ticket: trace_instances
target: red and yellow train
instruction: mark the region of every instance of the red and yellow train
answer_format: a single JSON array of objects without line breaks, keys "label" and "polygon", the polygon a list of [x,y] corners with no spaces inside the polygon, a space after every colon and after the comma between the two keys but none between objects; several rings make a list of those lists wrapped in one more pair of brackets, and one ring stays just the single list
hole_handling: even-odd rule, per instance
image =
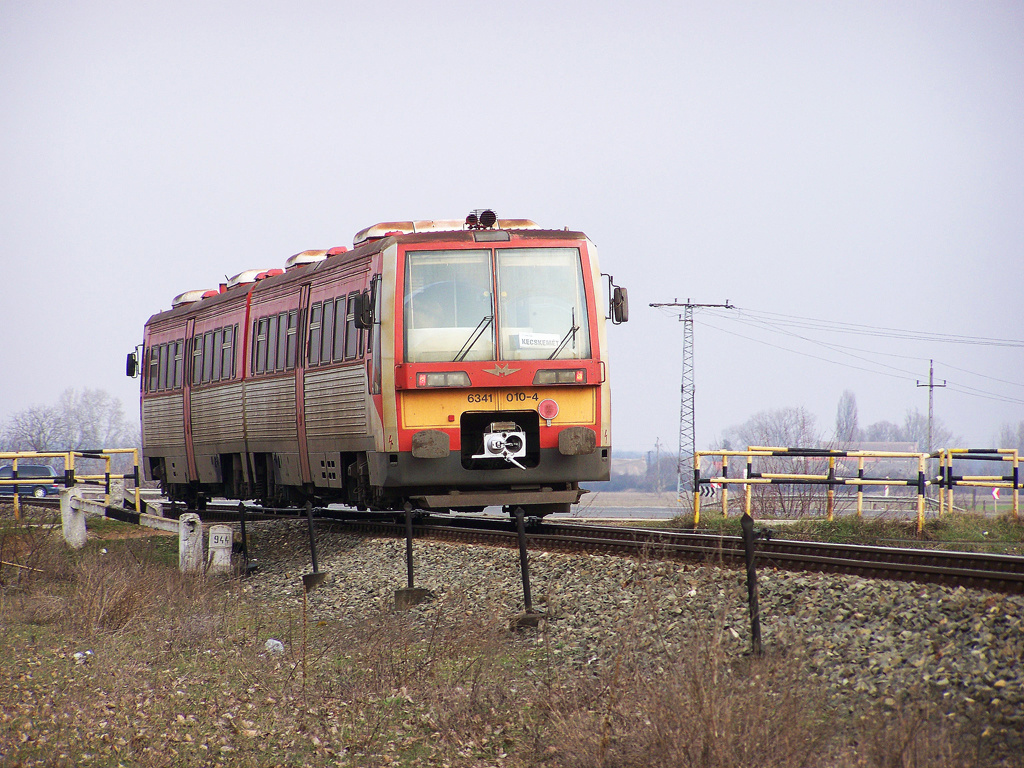
[{"label": "red and yellow train", "polygon": [[282,269],[244,272],[215,290],[187,292],[146,323],[142,353],[129,355],[128,374],[140,375],[144,470],[170,497],[196,503],[210,497],[256,498],[272,506],[336,501],[372,510],[402,509],[406,503],[428,510],[475,510],[498,505],[536,515],[565,510],[581,496],[580,481],[608,479],[611,447],[606,318],[617,324],[629,318],[625,290],[602,280],[593,243],[581,232],[541,229],[531,221],[500,219],[486,210],[459,221],[383,222],[357,233],[353,247],[295,254]]}]

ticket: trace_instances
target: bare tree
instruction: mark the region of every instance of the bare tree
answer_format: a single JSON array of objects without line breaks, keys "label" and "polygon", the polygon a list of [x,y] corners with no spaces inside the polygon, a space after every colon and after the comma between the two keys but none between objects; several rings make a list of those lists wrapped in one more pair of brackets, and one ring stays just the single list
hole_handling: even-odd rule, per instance
[{"label": "bare tree", "polygon": [[[822,446],[822,436],[817,429],[815,417],[804,409],[791,407],[759,412],[743,424],[726,431],[721,444],[747,447],[754,446],[788,448],[813,448]],[[809,485],[793,485],[772,484],[755,486],[752,491],[752,504],[756,514],[789,516],[809,513],[818,497],[824,498],[824,491]],[[822,460],[808,457],[763,457],[755,460],[753,467],[756,472],[782,474],[824,474],[827,468]]]},{"label": "bare tree", "polygon": [[[864,437],[867,441],[878,442],[893,442],[916,443],[920,450],[924,450],[928,443],[928,417],[915,409],[906,412],[903,424],[898,425],[888,421],[882,421],[869,425],[864,431]],[[934,418],[932,425],[932,448],[940,448],[949,447],[958,440],[944,425],[940,419]]]},{"label": "bare tree", "polygon": [[823,439],[816,426],[816,418],[803,408],[789,407],[759,412],[742,424],[724,432],[724,441],[732,444],[746,446],[819,447]]},{"label": "bare tree", "polygon": [[3,430],[5,446],[11,451],[40,451],[55,450],[62,444],[65,430],[62,416],[58,409],[51,406],[32,406],[11,416]]},{"label": "bare tree", "polygon": [[865,428],[864,433],[865,440],[871,442],[899,442],[900,427],[892,422],[883,420],[872,424]]},{"label": "bare tree", "polygon": [[860,430],[858,424],[858,412],[855,395],[851,390],[844,390],[838,403],[836,419],[836,441],[840,444],[846,444],[860,439]]},{"label": "bare tree", "polygon": [[61,394],[58,407],[62,414],[66,430],[65,443],[69,448],[78,449],[112,448],[123,447],[131,444],[131,431],[123,413],[120,401],[102,390],[85,388],[80,392],[74,389],[68,389]]},{"label": "bare tree", "polygon": [[34,406],[15,413],[8,420],[3,430],[4,442],[13,450],[55,451],[131,447],[139,445],[137,429],[127,422],[120,401],[104,391],[88,389],[81,390],[70,389],[63,391],[56,406]]},{"label": "bare tree", "polygon": [[[916,409],[907,411],[900,434],[900,440],[904,442],[916,442],[919,450],[925,450],[929,445],[929,430],[928,417]],[[952,432],[945,428],[940,419],[933,418],[931,426],[931,439],[930,443],[932,450],[950,447],[954,441],[954,436]]]},{"label": "bare tree", "polygon": [[1019,454],[1024,454],[1024,421],[1021,421],[1015,426],[1011,424],[1003,424],[1000,430],[999,436],[996,445],[997,448],[1016,449]]}]

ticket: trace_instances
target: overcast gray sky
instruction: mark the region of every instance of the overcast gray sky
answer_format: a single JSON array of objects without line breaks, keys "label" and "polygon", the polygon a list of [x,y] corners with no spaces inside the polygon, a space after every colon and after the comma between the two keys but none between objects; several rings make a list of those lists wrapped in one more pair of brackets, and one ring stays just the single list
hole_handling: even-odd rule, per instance
[{"label": "overcast gray sky", "polygon": [[52,404],[66,387],[104,388],[137,418],[138,382],[124,377],[124,355],[141,341],[143,322],[185,289],[208,288],[245,269],[279,267],[296,251],[350,244],[354,232],[379,220],[461,218],[473,207],[585,231],[598,246],[603,269],[630,289],[631,321],[611,329],[614,445],[627,450],[677,445],[683,325],[650,302],[731,300],[738,311],[699,311],[696,326],[697,447],[760,410],[804,405],[829,432],[844,388],[856,394],[862,426],[927,408],[928,359],[936,360],[935,415],[972,446],[990,445],[1001,424],[1024,420],[1024,8],[1022,2],[565,2],[190,2],[0,1],[0,323],[0,419],[33,404]]}]

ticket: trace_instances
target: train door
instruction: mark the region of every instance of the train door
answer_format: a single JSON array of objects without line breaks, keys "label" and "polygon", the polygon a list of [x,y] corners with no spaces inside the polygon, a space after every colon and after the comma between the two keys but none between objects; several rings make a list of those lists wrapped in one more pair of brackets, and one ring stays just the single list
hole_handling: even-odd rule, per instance
[{"label": "train door", "polygon": [[367,346],[367,379],[370,395],[381,395],[381,358],[380,323],[381,301],[380,290],[381,274],[376,274],[371,276],[368,300],[372,314],[366,329],[368,335]]}]

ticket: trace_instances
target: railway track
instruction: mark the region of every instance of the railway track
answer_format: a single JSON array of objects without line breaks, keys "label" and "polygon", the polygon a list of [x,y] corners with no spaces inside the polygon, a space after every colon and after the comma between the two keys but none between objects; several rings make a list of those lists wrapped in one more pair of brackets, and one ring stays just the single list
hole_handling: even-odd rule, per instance
[{"label": "railway track", "polygon": [[[799,541],[761,538],[757,543],[758,565],[794,571],[814,571],[851,574],[869,578],[948,584],[1007,593],[1024,593],[1024,558],[1017,556]],[[700,561],[739,566],[745,561],[741,537],[704,533],[545,522],[531,527],[527,534],[530,550],[597,553],[657,559]],[[474,519],[438,522],[431,519],[414,524],[414,536],[452,541],[514,547],[517,543],[516,532],[507,522]],[[397,522],[362,521],[330,521],[341,529],[371,535],[405,537],[405,527]]]},{"label": "railway track", "polygon": [[[870,578],[945,584],[1005,593],[1024,594],[1024,557],[1007,555],[800,541],[762,537],[756,544],[758,565],[793,571],[813,571],[850,574]],[[527,537],[530,550],[592,553],[655,559],[700,561],[739,566],[745,561],[741,537],[689,531],[672,531],[549,521],[535,523],[528,528]],[[503,519],[427,516],[414,521],[414,537],[507,547],[517,547],[517,535],[513,524]],[[317,525],[327,525],[337,530],[364,535],[405,537],[405,524],[388,515],[343,516],[357,513],[318,510]],[[200,515],[208,522],[238,520],[238,504],[212,504]],[[247,506],[245,515],[250,521],[304,517],[302,513],[279,514]],[[53,505],[50,499],[35,499],[27,503]]]}]

